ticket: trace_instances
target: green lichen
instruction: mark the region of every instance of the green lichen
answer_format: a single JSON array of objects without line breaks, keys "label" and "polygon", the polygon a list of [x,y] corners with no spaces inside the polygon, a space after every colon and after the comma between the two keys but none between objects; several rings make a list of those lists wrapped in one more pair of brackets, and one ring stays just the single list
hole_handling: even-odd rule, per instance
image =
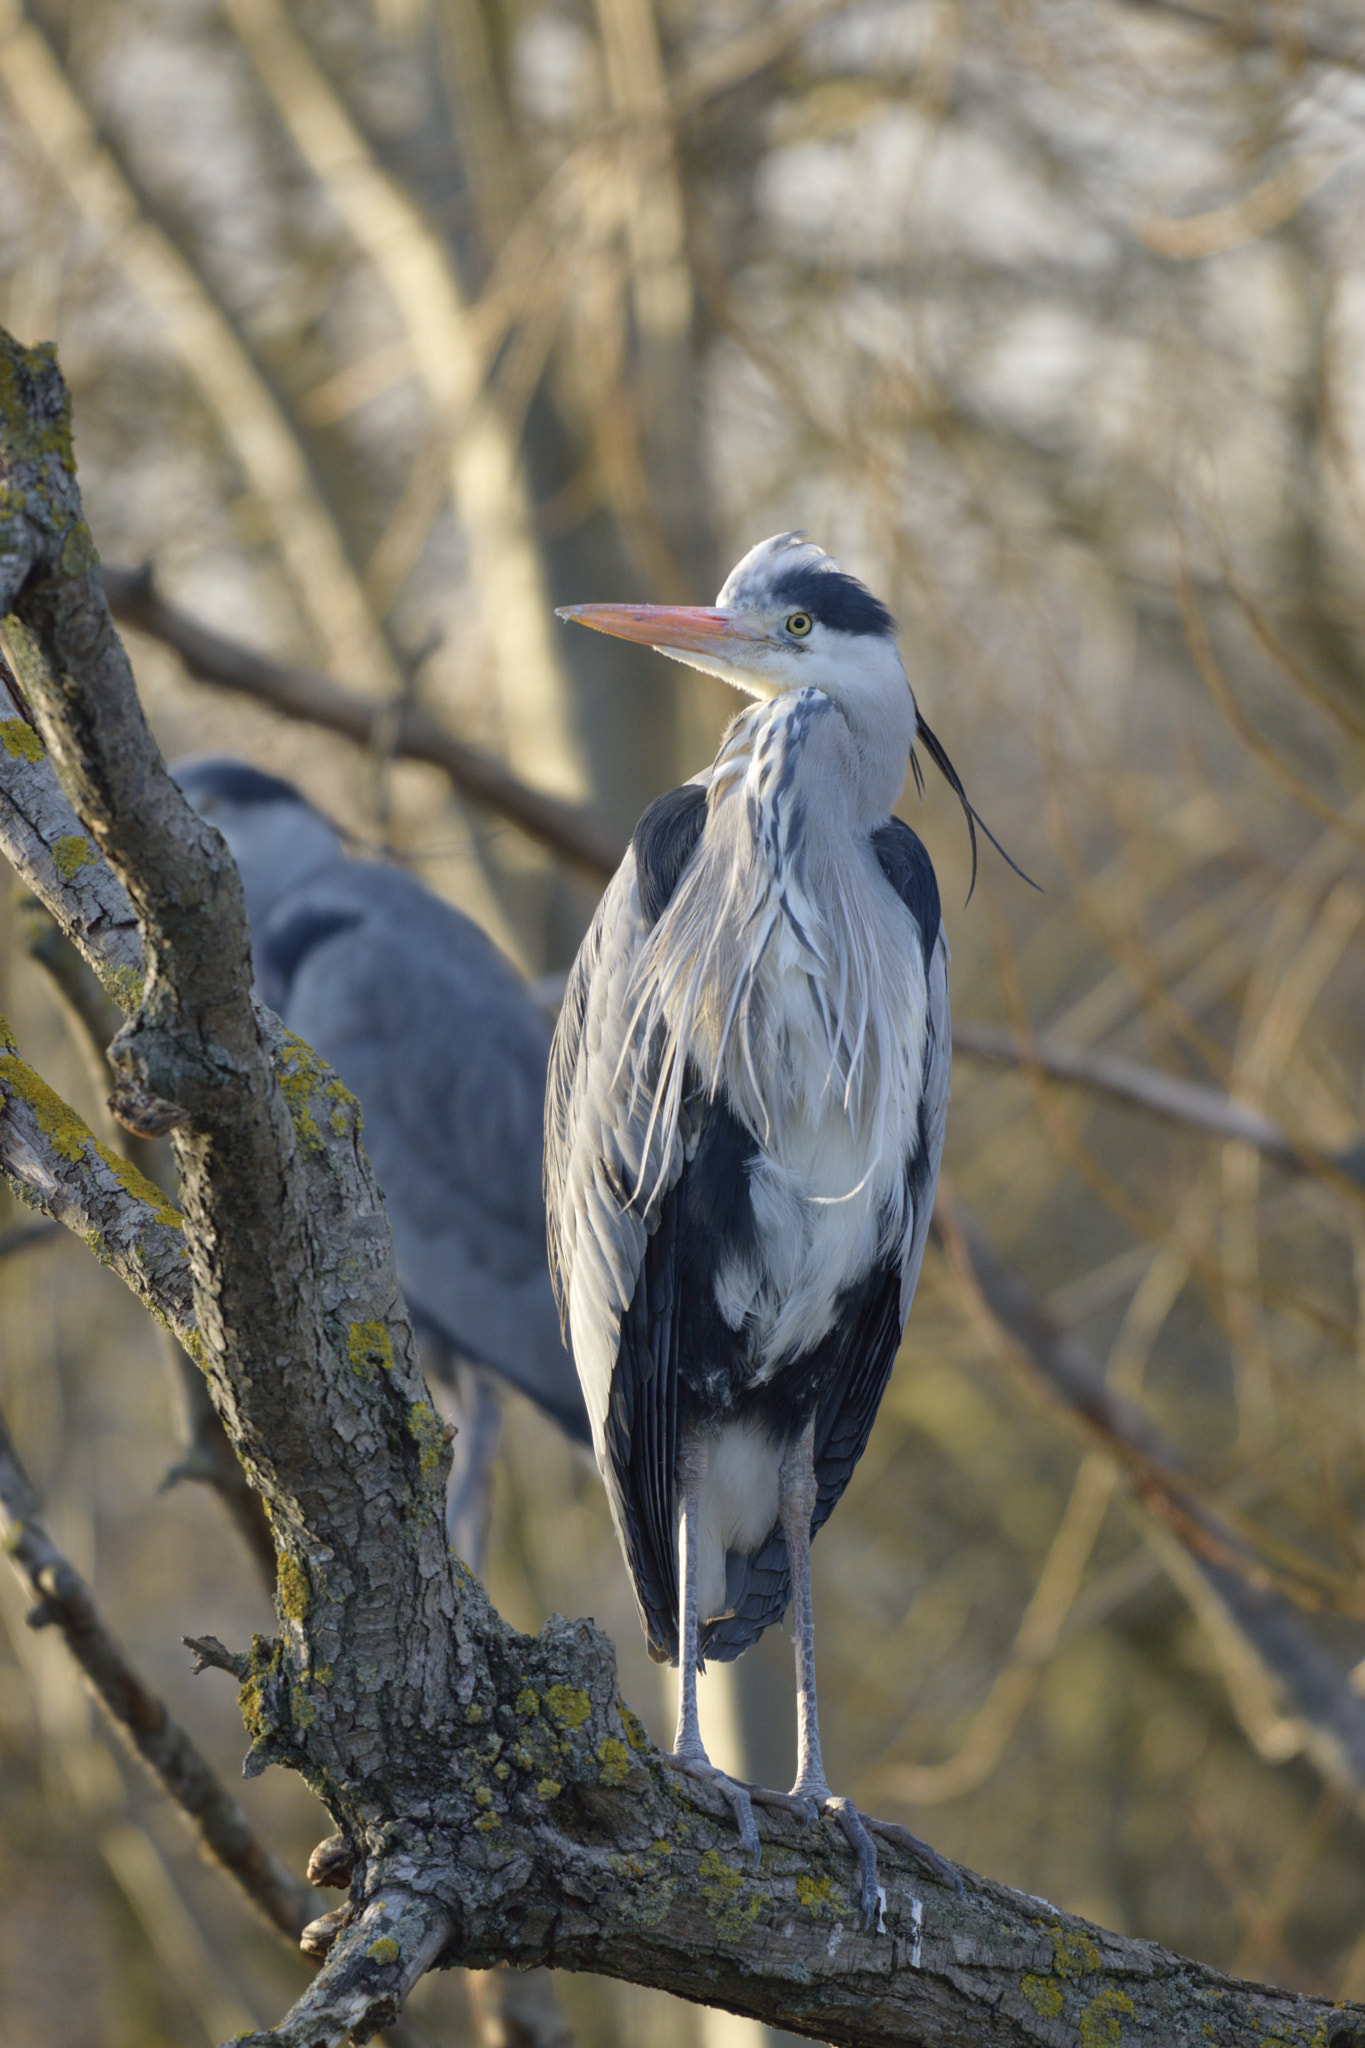
[{"label": "green lichen", "polygon": [[493,1796],[489,1788],[480,1785],[475,1791],[474,1795],[475,1803],[481,1808],[487,1808],[491,1806]]},{"label": "green lichen", "polygon": [[803,1873],[797,1876],[796,1890],[799,1903],[814,1920],[837,1918],[832,1884],[829,1879]]},{"label": "green lichen", "polygon": [[1057,2017],[1061,2013],[1064,2001],[1061,1989],[1051,1978],[1045,1978],[1030,1974],[1024,1977],[1021,1988],[1025,1997],[1040,2017],[1049,2019]]},{"label": "green lichen", "polygon": [[424,1478],[433,1476],[438,1468],[445,1440],[444,1424],[427,1402],[414,1402],[409,1411],[407,1426],[409,1433],[418,1445],[420,1454],[420,1470]]},{"label": "green lichen", "polygon": [[638,1751],[649,1747],[649,1738],[647,1732],[638,1718],[622,1700],[618,1699],[617,1704],[618,1714],[631,1748]]},{"label": "green lichen", "polygon": [[392,1340],[384,1324],[376,1321],[351,1323],[348,1333],[348,1357],[354,1371],[365,1380],[373,1379],[379,1370],[391,1371],[393,1366]]},{"label": "green lichen", "polygon": [[562,1791],[562,1785],[559,1781],[549,1778],[542,1778],[536,1786],[537,1797],[548,1803],[559,1797]]},{"label": "green lichen", "polygon": [[579,1728],[585,1723],[591,1713],[591,1702],[588,1693],[557,1683],[548,1689],[546,1696],[546,1704],[550,1712],[562,1727]]},{"label": "green lichen", "polygon": [[[30,350],[6,337],[0,348],[0,419],[3,423],[6,451],[13,465],[51,455],[73,477],[77,471],[72,447],[70,394],[62,384],[62,406],[55,416],[39,421],[20,377],[21,366],[29,379],[50,383],[47,373],[56,369],[56,350],[54,342],[39,342]],[[58,510],[45,489],[42,494],[42,509],[51,517]]]},{"label": "green lichen", "polygon": [[0,721],[0,741],[13,759],[23,758],[33,764],[40,762],[45,756],[45,746],[40,734],[22,718],[15,717]]},{"label": "green lichen", "polygon": [[62,573],[73,578],[87,573],[98,564],[98,556],[88,526],[84,519],[77,519],[71,525],[64,539],[60,559]]},{"label": "green lichen", "polygon": [[301,1686],[295,1684],[291,1689],[290,1696],[293,1725],[300,1730],[308,1728],[316,1718],[316,1709],[311,1699]]},{"label": "green lichen", "polygon": [[153,1209],[155,1222],[178,1231],[183,1227],[183,1220],[164,1192],[131,1162],[98,1139],[91,1136],[95,1151],[128,1193]]},{"label": "green lichen", "polygon": [[614,1786],[623,1783],[631,1773],[632,1759],[627,1745],[619,1739],[608,1737],[599,1744],[597,1753],[601,1766],[599,1782],[607,1786]]},{"label": "green lichen", "polygon": [[1073,1980],[1088,1972],[1100,1969],[1103,1957],[1093,1939],[1082,1931],[1068,1933],[1058,1925],[1049,1930],[1054,1953],[1053,1970],[1055,1975]]},{"label": "green lichen", "polygon": [[32,1108],[40,1128],[59,1156],[73,1163],[83,1158],[87,1142],[93,1142],[93,1134],[84,1122],[27,1063],[11,1052],[0,1056],[0,1080]]},{"label": "green lichen", "polygon": [[281,1553],[277,1561],[277,1588],[278,1604],[283,1617],[300,1625],[305,1621],[310,1605],[310,1591],[307,1577],[298,1561],[288,1553]]},{"label": "green lichen", "polygon": [[400,1959],[401,1951],[399,1943],[391,1936],[381,1936],[367,1950],[368,1957],[381,1964],[392,1964]]},{"label": "green lichen", "polygon": [[83,865],[96,859],[96,852],[90,841],[82,835],[67,835],[57,839],[52,848],[53,863],[62,879],[69,881]]},{"label": "green lichen", "polygon": [[145,979],[141,972],[127,965],[100,969],[101,980],[106,991],[125,1014],[132,1014],[140,1005],[144,996]]},{"label": "green lichen", "polygon": [[484,1707],[477,1701],[471,1703],[465,1710],[464,1717],[466,1724],[476,1725],[484,1719]]},{"label": "green lichen", "polygon": [[757,1916],[761,1901],[757,1892],[746,1901],[742,1896],[744,1875],[725,1864],[716,1850],[708,1850],[703,1853],[698,1866],[698,1874],[702,1880],[701,1895],[705,1910],[715,1923],[720,1934],[727,1939],[741,1939],[747,1934]]},{"label": "green lichen", "polygon": [[496,1812],[488,1812],[473,1823],[475,1831],[484,1832],[491,1832],[501,1826],[501,1818]]},{"label": "green lichen", "polygon": [[1104,1990],[1084,2008],[1079,2017],[1079,2029],[1082,2048],[1118,2048],[1122,2031],[1122,2016],[1136,2018],[1136,2009],[1130,1996],[1110,1986]]},{"label": "green lichen", "polygon": [[514,1704],[514,1710],[520,1718],[530,1718],[539,1714],[540,1702],[538,1694],[529,1686],[525,1686],[519,1691]]},{"label": "green lichen", "polygon": [[511,1777],[511,1768],[507,1762],[499,1761],[493,1768],[493,1776],[501,1783],[505,1783]]}]

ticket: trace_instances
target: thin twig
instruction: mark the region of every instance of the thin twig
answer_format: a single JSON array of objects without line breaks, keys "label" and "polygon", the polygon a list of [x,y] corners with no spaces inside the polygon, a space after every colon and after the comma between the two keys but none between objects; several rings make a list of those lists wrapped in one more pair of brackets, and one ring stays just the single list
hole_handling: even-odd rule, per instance
[{"label": "thin twig", "polygon": [[[955,1266],[969,1275],[987,1311],[1044,1389],[1123,1470],[1135,1495],[1152,1519],[1159,1557],[1173,1550],[1192,1565],[1242,1639],[1282,1692],[1305,1731],[1302,1746],[1311,1750],[1323,1771],[1358,1794],[1365,1790],[1365,1704],[1285,1596],[1287,1581],[1254,1552],[1246,1536],[1199,1496],[1180,1470],[1175,1456],[1139,1409],[1106,1386],[1103,1369],[1075,1335],[1059,1328],[1026,1285],[1008,1270],[977,1223],[940,1192],[934,1228]],[[1313,1589],[1295,1584],[1287,1590],[1312,1605]]]},{"label": "thin twig", "polygon": [[117,1729],[194,1826],[207,1853],[235,1878],[242,1890],[275,1926],[296,1940],[314,1912],[313,1893],[259,1842],[244,1814],[189,1737],[135,1671],[99,1614],[92,1592],[51,1539],[39,1518],[37,1496],[20,1462],[4,1418],[0,1414],[0,1511],[3,1515],[6,1550],[17,1572],[29,1585],[38,1603],[29,1617],[31,1627],[56,1625]]},{"label": "thin twig", "polygon": [[1220,1138],[1253,1145],[1285,1171],[1340,1176],[1365,1186],[1365,1141],[1328,1153],[1288,1136],[1280,1126],[1260,1112],[1202,1084],[1191,1082],[1116,1055],[1095,1052],[1046,1039],[1026,1039],[1004,1028],[970,1023],[954,1024],[953,1051],[996,1064],[1040,1071],[1050,1078],[1104,1093],[1174,1124],[1205,1130]]},{"label": "thin twig", "polygon": [[[255,698],[292,718],[322,726],[370,747],[376,726],[391,716],[391,707],[347,691],[327,677],[272,660],[205,627],[159,598],[149,572],[103,567],[102,575],[111,610],[118,619],[173,648],[196,679]],[[461,793],[508,819],[597,879],[613,874],[624,849],[604,827],[575,806],[526,785],[497,759],[452,737],[438,721],[418,706],[408,705],[393,723],[392,753],[397,757],[424,761],[441,769]]]}]

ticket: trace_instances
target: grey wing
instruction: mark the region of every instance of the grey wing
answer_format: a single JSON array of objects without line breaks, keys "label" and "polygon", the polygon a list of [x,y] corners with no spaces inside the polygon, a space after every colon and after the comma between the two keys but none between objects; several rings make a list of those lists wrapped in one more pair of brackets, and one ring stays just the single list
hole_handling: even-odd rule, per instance
[{"label": "grey wing", "polygon": [[948,972],[950,956],[946,935],[941,924],[927,965],[927,1028],[920,1121],[921,1146],[909,1170],[913,1219],[902,1270],[901,1291],[901,1319],[903,1327],[909,1314],[921,1269],[931,1223],[945,1137],[951,1078],[952,1043]]},{"label": "grey wing", "polygon": [[[654,1094],[649,1053],[634,1013],[633,969],[649,929],[639,904],[634,855],[629,852],[605,894],[570,978],[551,1054],[546,1103],[545,1185],[551,1268],[593,1432],[593,1442],[624,1544],[627,1508],[621,1459],[609,1449],[609,1411],[634,1407],[634,1390],[612,1385],[618,1371],[632,1372],[638,1346],[622,1344],[623,1326],[637,1296],[647,1244],[683,1165],[683,1145],[676,1136],[665,1148],[650,1110]],[[671,1468],[664,1477],[671,1494]]]},{"label": "grey wing", "polygon": [[340,860],[282,899],[256,942],[263,984],[285,1021],[332,1064],[363,1105],[365,1142],[385,1192],[401,1280],[414,1318],[445,1349],[495,1370],[535,1400],[580,1441],[589,1434],[576,1380],[561,1343],[547,1263],[540,1177],[543,1090],[551,1028],[508,963],[478,928],[404,874]]}]

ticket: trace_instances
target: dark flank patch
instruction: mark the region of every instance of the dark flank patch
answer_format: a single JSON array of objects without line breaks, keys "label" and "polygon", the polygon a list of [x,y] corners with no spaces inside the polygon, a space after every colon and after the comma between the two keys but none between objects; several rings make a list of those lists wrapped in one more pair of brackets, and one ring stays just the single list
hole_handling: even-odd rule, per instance
[{"label": "dark flank patch", "polygon": [[940,894],[931,861],[923,844],[910,827],[899,819],[893,818],[872,833],[872,846],[883,872],[918,925],[926,975],[939,932],[941,920]]},{"label": "dark flank patch", "polygon": [[363,922],[362,913],[353,909],[328,908],[306,904],[267,927],[257,947],[262,991],[267,1002],[279,1015],[285,1012],[296,975],[306,959],[326,942]]},{"label": "dark flank patch", "polygon": [[689,783],[665,793],[648,806],[636,826],[632,841],[636,861],[639,902],[648,927],[652,929],[666,908],[703,831],[705,821],[706,789]]},{"label": "dark flank patch", "polygon": [[174,777],[184,792],[194,801],[210,796],[236,805],[247,806],[285,802],[311,809],[301,792],[290,782],[228,757],[211,757],[178,764]]}]

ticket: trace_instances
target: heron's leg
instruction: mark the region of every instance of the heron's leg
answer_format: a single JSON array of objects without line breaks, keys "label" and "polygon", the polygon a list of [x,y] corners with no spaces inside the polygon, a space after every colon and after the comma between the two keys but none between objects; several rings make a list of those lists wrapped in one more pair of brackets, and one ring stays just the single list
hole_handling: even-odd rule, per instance
[{"label": "heron's leg", "polygon": [[501,1434],[502,1412],[482,1373],[464,1364],[456,1368],[446,1404],[457,1427],[446,1507],[447,1541],[477,1574],[481,1574],[491,1510],[491,1469]]},{"label": "heron's leg", "polygon": [[680,1462],[682,1505],[679,1528],[679,1709],[674,1753],[682,1759],[708,1761],[700,1732],[697,1704],[698,1624],[696,1580],[699,1502],[709,1462],[707,1445],[695,1437],[685,1443]]},{"label": "heron's leg", "polygon": [[697,1703],[698,1631],[697,1594],[697,1552],[700,1497],[709,1462],[706,1442],[692,1436],[684,1441],[679,1467],[682,1496],[678,1543],[679,1557],[679,1713],[672,1761],[687,1775],[718,1788],[734,1812],[742,1847],[759,1863],[760,1844],[748,1788],[715,1767],[707,1756],[700,1730]]},{"label": "heron's leg", "polygon": [[859,1865],[861,1902],[866,1928],[881,1928],[886,1896],[878,1880],[876,1848],[853,1802],[831,1795],[825,1776],[820,1743],[816,1686],[810,1558],[811,1528],[818,1492],[814,1463],[814,1416],[783,1458],[779,1484],[779,1512],[789,1558],[795,1640],[798,1725],[798,1771],[792,1794],[811,1802],[812,1815],[820,1809],[830,1811],[847,1838]]}]

